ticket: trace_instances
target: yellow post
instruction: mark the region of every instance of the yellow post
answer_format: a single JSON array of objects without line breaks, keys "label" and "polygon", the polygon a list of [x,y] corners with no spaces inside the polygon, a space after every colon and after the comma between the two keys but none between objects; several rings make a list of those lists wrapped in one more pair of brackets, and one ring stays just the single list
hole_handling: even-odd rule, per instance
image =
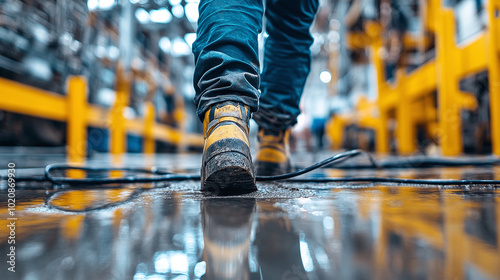
[{"label": "yellow post", "polygon": [[144,121],[144,145],[143,150],[144,148],[144,153],[148,154],[152,154],[155,153],[155,141],[153,132],[155,120],[155,115],[154,106],[152,102],[148,102],[144,105],[146,106],[146,111]]},{"label": "yellow post", "polygon": [[382,106],[380,102],[384,95],[385,83],[384,70],[383,61],[381,57],[381,52],[383,45],[383,43],[380,32],[380,27],[377,32],[374,27],[372,30],[374,30],[372,36],[373,38],[371,46],[371,60],[373,61],[377,77],[378,103],[379,117],[379,121],[376,132],[376,151],[379,153],[388,153],[390,149],[389,144],[389,132],[387,123],[388,119],[386,109]]},{"label": "yellow post", "polygon": [[417,148],[415,143],[416,139],[416,134],[415,127],[412,116],[416,113],[411,110],[411,102],[410,98],[407,94],[406,85],[406,76],[403,69],[398,69],[397,73],[398,89],[397,91],[398,95],[398,101],[396,111],[397,128],[396,132],[398,141],[397,146],[399,154],[406,155],[415,152]]},{"label": "yellow post", "polygon": [[[86,155],[87,127],[86,119],[88,107],[86,100],[87,85],[85,77],[81,76],[71,76],[68,81],[68,90],[67,94],[68,106],[67,135],[67,158],[69,163],[78,164],[84,163]],[[83,177],[83,172],[72,169],[68,176],[75,177]]]},{"label": "yellow post", "polygon": [[487,53],[490,99],[490,112],[493,154],[500,156],[500,110],[499,106],[500,102],[500,54],[499,56],[500,46],[498,40],[500,40],[499,34],[500,32],[500,1],[496,0],[489,0],[487,11],[489,21],[487,33]]},{"label": "yellow post", "polygon": [[438,85],[438,108],[439,130],[439,141],[442,153],[446,156],[454,156],[462,153],[462,136],[459,100],[455,100],[458,95],[459,90],[456,72],[457,67],[458,53],[455,44],[455,25],[453,11],[446,9],[442,9],[440,17],[437,17],[437,53]]},{"label": "yellow post", "polygon": [[330,137],[331,143],[331,147],[333,150],[337,150],[341,148],[343,143],[342,142],[344,136],[343,133],[345,123],[342,117],[338,115],[336,115],[331,118],[327,125],[327,132]]},{"label": "yellow post", "polygon": [[381,111],[383,110],[379,111],[379,117],[378,119],[379,121],[376,132],[376,140],[375,147],[377,152],[381,154],[389,153],[389,132],[387,126],[389,119],[385,110]]},{"label": "yellow post", "polygon": [[125,75],[123,68],[119,66],[117,70],[116,91],[116,99],[112,109],[111,118],[110,136],[111,140],[110,145],[110,150],[113,155],[119,155],[126,152],[126,134],[124,112],[129,100],[129,79]]}]

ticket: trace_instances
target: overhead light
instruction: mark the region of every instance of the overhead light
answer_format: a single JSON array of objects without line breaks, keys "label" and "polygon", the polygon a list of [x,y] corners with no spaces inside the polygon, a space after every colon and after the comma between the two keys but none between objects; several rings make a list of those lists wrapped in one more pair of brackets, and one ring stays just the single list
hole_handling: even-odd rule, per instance
[{"label": "overhead light", "polygon": [[182,39],[178,37],[179,38],[174,39],[172,46],[172,56],[177,57],[183,56],[191,54],[191,49],[187,43]]},{"label": "overhead light", "polygon": [[93,11],[97,9],[99,5],[99,0],[88,0],[87,3],[87,4],[89,11]]},{"label": "overhead light", "polygon": [[199,17],[198,6],[198,4],[196,3],[187,3],[185,7],[185,14],[189,21],[193,22],[197,22]]},{"label": "overhead light", "polygon": [[167,23],[171,21],[172,19],[172,14],[165,8],[161,8],[159,9],[150,11],[150,18],[152,22],[159,23]]},{"label": "overhead light", "polygon": [[111,8],[115,5],[115,1],[113,0],[99,0],[99,8],[103,10],[107,10]]},{"label": "overhead light", "polygon": [[197,36],[196,37],[196,33],[187,33],[186,35],[185,33],[184,40],[186,41],[190,48],[192,48],[192,45],[194,41],[195,41]]},{"label": "overhead light", "polygon": [[150,20],[150,14],[145,10],[141,8],[140,8],[136,10],[135,15],[135,16],[137,19],[141,24],[145,24],[149,22]]},{"label": "overhead light", "polygon": [[71,42],[70,49],[74,52],[76,52],[81,48],[82,44],[82,43],[76,40],[74,40]]},{"label": "overhead light", "polygon": [[155,271],[159,273],[165,273],[169,272],[170,268],[170,259],[168,254],[164,253],[160,253],[159,255],[155,257],[154,263]]},{"label": "overhead light", "polygon": [[59,41],[62,45],[66,46],[70,46],[70,45],[73,40],[73,38],[70,33],[66,32],[60,36]]},{"label": "overhead light", "polygon": [[112,45],[108,47],[108,49],[107,54],[109,58],[113,61],[114,61],[119,58],[120,52],[119,48],[113,45]]},{"label": "overhead light", "polygon": [[172,6],[179,5],[181,4],[181,0],[169,0],[169,2]]},{"label": "overhead light", "polygon": [[182,18],[184,14],[184,9],[182,5],[174,5],[172,8],[172,13],[175,17],[180,18]]},{"label": "overhead light", "polygon": [[320,73],[320,79],[324,84],[325,82],[325,84],[330,82],[332,78],[331,73],[327,71],[324,71]]},{"label": "overhead light", "polygon": [[106,54],[106,48],[104,46],[100,45],[98,46],[97,46],[95,50],[95,54],[97,58],[104,58]]},{"label": "overhead light", "polygon": [[194,269],[194,273],[197,278],[201,278],[206,272],[206,262],[204,261],[202,261],[196,264]]},{"label": "overhead light", "polygon": [[339,42],[340,40],[340,34],[339,32],[335,30],[332,30],[328,32],[328,36],[327,37],[330,42]]},{"label": "overhead light", "polygon": [[159,41],[159,46],[162,50],[162,51],[166,53],[170,53],[171,47],[171,42],[169,38],[167,37],[162,37]]}]

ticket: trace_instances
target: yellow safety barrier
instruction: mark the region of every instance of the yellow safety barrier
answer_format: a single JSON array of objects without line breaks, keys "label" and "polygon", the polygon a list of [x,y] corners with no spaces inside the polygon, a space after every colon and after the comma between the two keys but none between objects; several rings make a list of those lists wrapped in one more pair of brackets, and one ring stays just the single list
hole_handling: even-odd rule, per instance
[{"label": "yellow safety barrier", "polygon": [[143,152],[150,154],[155,152],[155,140],[163,141],[175,145],[202,147],[204,138],[198,134],[188,134],[181,130],[172,128],[166,125],[155,123],[155,117],[154,106],[150,102],[145,104],[146,112],[143,119],[125,119],[124,110],[128,103],[129,89],[127,80],[118,80],[116,101],[111,110],[94,105],[88,104],[86,100],[87,86],[86,78],[81,76],[73,76],[68,79],[67,90],[67,96],[60,95],[6,79],[0,77],[0,110],[60,121],[67,123],[67,153],[68,161],[72,163],[83,163],[86,156],[87,146],[87,127],[109,128],[110,132],[110,153],[117,155],[126,152],[126,140],[127,132],[144,137]]},{"label": "yellow safety barrier", "polygon": [[487,33],[487,49],[489,80],[490,102],[490,112],[492,135],[492,139],[493,153],[496,155],[500,155],[500,108],[498,108],[498,104],[500,104],[500,42],[499,44],[500,36],[500,0],[489,0],[488,7],[488,19],[489,23]]},{"label": "yellow safety barrier", "polygon": [[[327,127],[335,149],[341,145],[339,136],[346,125],[355,124],[360,127],[373,129],[376,134],[376,152],[389,153],[389,120],[394,119],[396,125],[395,134],[397,151],[401,154],[411,154],[417,151],[417,125],[424,125],[429,135],[438,139],[442,154],[448,156],[459,155],[462,151],[462,128],[460,114],[462,109],[471,110],[477,108],[476,99],[472,95],[460,91],[458,82],[466,76],[488,70],[490,97],[491,122],[493,153],[500,156],[500,93],[500,46],[499,42],[500,0],[490,0],[487,10],[489,20],[487,29],[466,45],[457,46],[455,42],[455,22],[453,10],[442,7],[439,0],[429,0],[423,9],[426,15],[424,19],[425,27],[436,34],[436,58],[428,62],[410,73],[406,73],[406,69],[398,69],[394,83],[388,83],[384,78],[384,67],[382,55],[383,47],[380,24],[370,23],[366,25],[366,34],[350,34],[347,39],[348,46],[358,48],[370,46],[371,59],[377,74],[378,99],[370,102],[362,100],[364,106],[357,106],[353,114],[334,116]],[[429,43],[426,38],[412,38],[405,36],[405,45],[412,46]],[[432,96],[437,91],[437,107]]]}]

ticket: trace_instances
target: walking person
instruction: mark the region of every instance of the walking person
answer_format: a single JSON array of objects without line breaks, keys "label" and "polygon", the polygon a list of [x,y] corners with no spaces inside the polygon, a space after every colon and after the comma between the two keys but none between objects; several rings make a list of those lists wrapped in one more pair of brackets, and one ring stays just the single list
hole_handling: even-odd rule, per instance
[{"label": "walking person", "polygon": [[[196,93],[194,100],[197,105],[197,113],[204,126],[204,147],[201,171],[201,179],[202,189],[221,194],[235,194],[256,191],[254,166],[251,158],[248,135],[249,131],[249,122],[252,116],[259,126],[258,139],[259,143],[255,168],[257,175],[274,175],[291,171],[288,147],[288,140],[290,129],[296,122],[296,118],[300,114],[299,103],[311,63],[310,46],[314,42],[309,30],[319,5],[318,0],[268,0],[264,3],[260,0],[201,0],[199,7],[199,16],[197,38],[193,45],[193,51],[195,59],[194,85]],[[263,72],[261,74],[258,55],[258,35],[262,30],[262,19],[265,4],[265,9],[267,38],[265,44]]]}]

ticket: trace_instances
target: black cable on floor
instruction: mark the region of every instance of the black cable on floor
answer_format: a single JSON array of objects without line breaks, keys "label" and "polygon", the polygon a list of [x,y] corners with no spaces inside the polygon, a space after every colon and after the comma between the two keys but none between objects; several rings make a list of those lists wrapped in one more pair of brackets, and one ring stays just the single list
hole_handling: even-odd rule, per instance
[{"label": "black cable on floor", "polygon": [[[80,170],[90,172],[128,171],[136,171],[136,169],[126,168],[101,168],[77,167],[64,164],[50,164],[45,169],[45,178],[52,183],[57,185],[70,184],[68,185],[95,184],[112,184],[135,183],[145,183],[169,181],[190,180],[200,180],[200,175],[188,174],[174,174],[163,172],[154,172],[142,169],[137,169],[143,173],[149,173],[153,175],[159,174],[159,176],[149,177],[142,177],[132,176],[117,178],[92,178],[76,179],[64,177],[53,177],[51,172],[57,170],[65,171],[66,170]],[[371,155],[361,150],[353,150],[335,155],[320,162],[300,170],[286,174],[274,176],[257,176],[256,181],[270,181],[283,180],[299,176],[310,172],[321,167],[335,163],[337,164],[355,156],[362,154],[366,154],[374,166],[371,167],[376,168],[377,164]]]},{"label": "black cable on floor", "polygon": [[314,170],[322,167],[327,165],[338,164],[350,158],[363,154],[367,155],[369,159],[372,164],[372,168],[378,168],[378,164],[372,156],[372,155],[368,153],[361,150],[352,150],[346,152],[337,154],[333,156],[322,161],[300,170],[286,174],[279,175],[273,176],[257,176],[256,179],[258,181],[269,181],[284,180],[296,177],[310,172]]},{"label": "black cable on floor", "polygon": [[[406,169],[444,167],[451,167],[474,166],[489,166],[500,165],[500,159],[496,158],[476,159],[460,159],[440,158],[424,157],[416,156],[416,157],[397,159],[388,160],[383,162],[378,163],[379,168],[384,169]],[[337,166],[334,168],[339,169],[347,169],[345,170],[354,169],[369,169],[373,168],[373,164],[348,164],[350,165]],[[326,166],[327,168],[330,166]]]},{"label": "black cable on floor", "polygon": [[[49,164],[44,170],[44,176],[15,177],[16,182],[49,182],[56,186],[65,185],[71,186],[50,193],[45,199],[45,203],[49,208],[67,212],[82,213],[115,207],[130,201],[139,196],[142,192],[156,188],[165,188],[171,185],[139,188],[134,188],[133,193],[124,200],[95,207],[90,207],[83,209],[69,209],[55,205],[51,202],[55,196],[67,191],[78,189],[88,189],[89,185],[129,184],[136,183],[147,183],[190,180],[200,180],[200,174],[180,174],[161,171],[155,168],[150,169],[130,168],[100,168],[73,166],[65,164]],[[367,177],[321,178],[294,178],[325,166],[334,166],[349,159],[363,154],[368,156],[371,165],[364,165],[364,168],[386,169],[405,164],[416,164],[420,167],[426,167],[431,165],[450,166],[477,165],[478,166],[499,164],[496,159],[478,161],[456,162],[445,159],[417,159],[413,161],[388,162],[382,165],[377,163],[370,154],[361,150],[353,150],[338,154],[300,170],[286,174],[274,176],[257,176],[256,181],[264,182],[286,180],[286,182],[301,183],[331,183],[354,182],[385,183],[423,185],[453,185],[457,186],[470,185],[500,185],[500,180],[475,180],[415,179]],[[85,178],[81,179],[64,177],[55,177],[51,174],[57,170],[61,171],[74,170],[80,170],[88,173],[118,171],[149,174],[149,177],[130,176],[115,178]],[[301,189],[327,190],[331,188],[305,186]],[[112,186],[112,190],[123,186]],[[1,180],[7,180],[6,176]]]},{"label": "black cable on floor", "polygon": [[[73,188],[79,188],[83,186],[93,185],[116,184],[149,183],[171,181],[194,180],[200,180],[200,175],[196,174],[185,174],[171,173],[159,170],[155,168],[150,169],[128,168],[104,168],[82,167],[63,164],[49,164],[44,171],[45,177],[16,177],[16,182],[49,182],[55,185],[69,185]],[[373,182],[382,183],[440,185],[500,185],[500,180],[458,180],[436,179],[433,180],[421,179],[384,178],[378,177],[355,177],[333,178],[313,178],[297,179],[296,177],[310,172],[324,166],[333,166],[359,155],[367,155],[371,163],[370,168],[377,168],[381,169],[390,168],[391,164],[379,165],[370,154],[361,150],[352,150],[346,152],[340,153],[300,170],[286,174],[274,176],[257,176],[256,180],[261,182],[270,181],[286,180],[288,182],[306,183],[353,182]],[[117,178],[86,178],[80,179],[64,177],[53,177],[52,172],[57,170],[63,171],[70,170],[80,170],[88,172],[99,172],[120,171],[142,173],[153,175],[148,177],[140,176],[129,176]],[[419,165],[424,166],[438,164],[441,166],[450,166],[477,165],[481,166],[486,165],[494,165],[500,163],[497,159],[488,160],[461,162],[458,164],[446,159],[437,159],[427,160],[418,159]],[[8,178],[2,177],[3,181]],[[406,163],[412,162],[410,161],[403,161]]]}]

